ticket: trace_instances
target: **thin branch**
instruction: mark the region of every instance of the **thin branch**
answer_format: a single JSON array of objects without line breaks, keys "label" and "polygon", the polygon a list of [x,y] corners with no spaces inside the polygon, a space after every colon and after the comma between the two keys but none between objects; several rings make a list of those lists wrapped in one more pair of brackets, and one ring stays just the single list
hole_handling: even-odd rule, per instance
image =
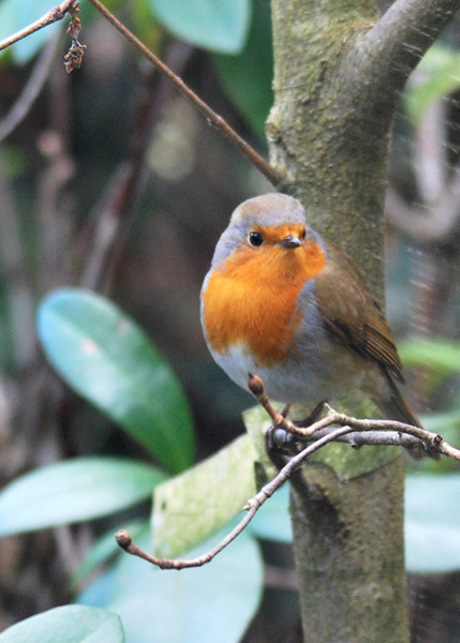
[{"label": "thin branch", "polygon": [[36,21],[25,28],[8,37],[0,42],[0,51],[8,47],[41,29],[47,26],[63,19],[67,13],[73,9],[75,0],[67,0],[56,6]]},{"label": "thin branch", "polygon": [[90,0],[88,1],[145,57],[163,74],[169,79],[182,94],[204,114],[208,121],[245,155],[252,164],[275,186],[279,185],[280,180],[276,172],[261,155],[256,152],[245,140],[236,133],[222,117],[211,109],[208,104],[190,89],[187,84],[166,65],[150,50],[122,23],[98,0]]},{"label": "thin branch", "polygon": [[[307,428],[300,427],[286,418],[286,413],[277,413],[265,392],[263,381],[261,377],[253,374],[249,374],[248,381],[248,387],[250,391],[254,396],[258,403],[263,407],[270,417],[273,423],[273,428],[281,428],[288,432],[304,440],[312,435],[314,431],[322,429],[332,424],[328,416],[311,425]],[[313,415],[316,416],[315,410]]]},{"label": "thin branch", "polygon": [[[413,436],[390,430],[378,430],[370,431],[355,431],[336,439],[337,442],[345,443],[356,449],[366,446],[373,445],[402,447],[408,449],[414,449],[420,446],[420,441]],[[327,434],[328,428],[316,431],[314,435],[314,440]]]},{"label": "thin branch", "polygon": [[[449,445],[440,435],[400,422],[387,420],[359,419],[337,412],[325,404],[327,411],[325,417],[315,422],[307,428],[298,427],[274,410],[265,393],[262,379],[251,374],[249,380],[250,390],[268,413],[274,422],[274,426],[291,432],[293,428],[296,436],[315,440],[290,458],[271,481],[262,487],[258,493],[249,500],[244,508],[247,512],[231,532],[212,549],[194,559],[168,559],[153,556],[138,548],[126,530],[120,530],[115,536],[118,545],[128,553],[136,556],[162,569],[182,569],[202,566],[210,562],[238,536],[246,528],[262,505],[289,479],[298,467],[315,452],[332,441],[341,441],[347,438],[352,446],[357,447],[364,445],[391,445],[411,447],[417,446],[421,440],[427,452],[436,452],[460,461],[460,450]],[[333,424],[338,424],[339,428],[326,429]]]},{"label": "thin branch", "polygon": [[[354,446],[371,445],[391,444],[401,446],[409,446],[405,437],[405,444],[395,438],[397,434],[411,437],[422,443],[424,450],[431,455],[445,455],[460,460],[460,450],[453,447],[446,442],[441,435],[431,432],[419,427],[397,421],[385,419],[359,419],[333,410],[328,404],[323,405],[327,412],[324,418],[313,423],[305,428],[294,424],[274,409],[265,392],[262,378],[255,375],[249,374],[248,381],[249,390],[268,413],[276,428],[281,428],[301,439],[306,440],[312,438],[316,439],[318,433],[332,424],[347,425],[357,431],[367,434],[358,440],[354,435],[352,442]],[[389,440],[386,435],[388,431],[394,432]],[[408,443],[413,444],[411,439]]]},{"label": "thin branch", "polygon": [[133,541],[129,533],[125,530],[118,531],[115,536],[117,544],[128,553],[136,556],[162,569],[173,569],[177,570],[202,566],[210,562],[223,550],[241,534],[254,517],[260,508],[289,478],[295,470],[299,466],[312,454],[326,444],[354,430],[348,426],[336,429],[307,447],[291,458],[273,479],[263,487],[249,500],[244,508],[247,512],[242,519],[229,534],[213,548],[207,552],[195,558],[187,560],[183,559],[169,559],[152,556],[139,548]]}]

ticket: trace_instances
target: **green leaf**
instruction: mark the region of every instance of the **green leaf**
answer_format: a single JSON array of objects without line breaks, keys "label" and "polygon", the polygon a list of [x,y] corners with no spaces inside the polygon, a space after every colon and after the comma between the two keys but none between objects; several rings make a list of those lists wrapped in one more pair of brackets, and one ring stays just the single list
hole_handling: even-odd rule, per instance
[{"label": "green leaf", "polygon": [[460,89],[460,77],[458,72],[460,63],[460,54],[442,44],[435,43],[427,52],[418,66],[416,71],[408,85],[405,92],[405,103],[409,113],[415,124],[419,127],[427,110],[434,102]]},{"label": "green leaf", "polygon": [[83,520],[87,520],[107,515],[138,503],[150,497],[153,488],[164,479],[164,475],[154,467],[125,459],[89,457],[72,460],[47,466],[22,476],[5,487],[0,495],[0,535],[24,532]]},{"label": "green leaf", "polygon": [[421,366],[435,369],[445,375],[453,373],[460,373],[460,342],[456,342],[439,339],[418,339],[402,343],[399,347],[399,352],[402,360],[406,366]]},{"label": "green leaf", "polygon": [[[150,643],[155,640],[164,643],[176,643],[180,641],[207,643],[234,643],[242,638],[259,605],[263,586],[263,567],[258,544],[247,534],[243,533],[210,563],[200,568],[186,569],[177,574],[174,570],[160,571],[143,561],[127,555],[121,557],[113,573],[108,575],[108,583],[102,578],[79,597],[79,602],[105,600],[104,606],[120,614],[128,641],[139,643]],[[135,543],[145,550],[150,550],[150,535],[147,533]],[[217,539],[213,539],[198,551],[191,551],[187,557],[193,557],[214,545]],[[106,590],[107,584],[111,586],[111,597]],[[225,534],[219,534],[219,540]]]},{"label": "green leaf", "polygon": [[451,474],[441,476],[433,475],[414,474],[406,477],[406,518],[405,522],[406,562],[407,568],[411,571],[423,573],[448,572],[460,569],[460,514],[458,510],[460,494],[460,476]]},{"label": "green leaf", "polygon": [[26,619],[5,630],[0,636],[0,643],[98,643],[102,641],[109,643],[121,643],[125,640],[120,618],[117,614],[99,608],[76,605],[71,605],[56,608]]},{"label": "green leaf", "polygon": [[66,382],[83,397],[95,405],[174,472],[181,471],[190,465],[193,459],[194,443],[191,415],[187,401],[175,376],[167,364],[134,321],[106,299],[90,291],[67,288],[52,293],[42,303],[38,312],[38,333],[47,357]]},{"label": "green leaf", "polygon": [[153,528],[156,554],[165,557],[173,557],[190,549],[217,532],[241,511],[249,498],[256,493],[255,468],[256,455],[249,436],[241,436],[216,454],[200,463],[191,469],[157,487],[154,494]]},{"label": "green leaf", "polygon": [[274,99],[272,87],[273,73],[273,56],[271,22],[270,6],[268,2],[254,2],[252,19],[248,37],[245,47],[238,56],[216,55],[215,60],[220,80],[225,91],[240,111],[243,116],[261,140],[265,142],[265,122]]},{"label": "green leaf", "polygon": [[230,53],[238,53],[242,48],[246,38],[250,14],[250,7],[249,0],[149,0],[149,4],[160,22],[174,35],[190,43],[209,50]]}]

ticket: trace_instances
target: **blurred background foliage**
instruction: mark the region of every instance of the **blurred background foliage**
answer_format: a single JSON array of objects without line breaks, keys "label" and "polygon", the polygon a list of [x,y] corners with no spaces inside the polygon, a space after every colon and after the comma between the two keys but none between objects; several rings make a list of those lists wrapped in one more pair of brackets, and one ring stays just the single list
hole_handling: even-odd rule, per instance
[{"label": "blurred background foliage", "polygon": [[[284,496],[263,515],[249,534],[198,580],[184,582],[175,577],[153,582],[150,568],[122,555],[113,562],[115,528],[128,522],[147,550],[150,546],[146,525],[151,487],[214,452],[244,431],[240,412],[252,403],[211,361],[203,340],[199,320],[199,291],[216,242],[235,206],[244,199],[271,189],[266,180],[110,27],[87,2],[81,3],[82,41],[87,47],[82,69],[66,75],[62,61],[69,44],[63,22],[43,30],[0,55],[0,486],[6,486],[0,506],[0,629],[31,615],[79,598],[83,603],[122,610],[129,641],[190,640],[193,632],[203,642],[205,627],[211,641],[251,641],[301,640]],[[412,76],[398,111],[392,140],[387,201],[387,312],[408,370],[408,393],[428,428],[441,433],[454,444],[460,444],[459,234],[460,230],[459,99],[459,17],[455,19]],[[267,154],[263,124],[272,103],[272,60],[269,0],[140,0],[136,2],[109,0],[105,4],[263,155]],[[456,516],[458,466],[446,461],[409,466],[418,469],[408,480],[408,565],[414,572],[409,587],[414,641],[455,641],[460,633],[459,521]],[[35,20],[52,7],[47,1],[0,1],[0,40]],[[81,362],[96,355],[105,391],[93,389]],[[91,611],[77,618],[92,628],[102,613]],[[57,488],[62,493],[46,515],[44,499]],[[92,338],[85,351],[72,352],[85,335]],[[209,602],[217,585],[223,593],[210,612]],[[211,588],[198,605],[196,585]],[[119,624],[110,620],[112,640],[119,640]],[[22,476],[33,469],[45,472],[38,479]],[[172,417],[171,444],[162,447]],[[91,290],[109,296],[114,305],[91,294]],[[146,395],[139,393],[142,381],[152,383]],[[44,352],[66,382],[51,371]],[[155,619],[146,605],[158,607]],[[64,616],[51,612],[53,624]],[[68,526],[84,518],[97,520]],[[127,325],[129,335],[116,333]]]}]

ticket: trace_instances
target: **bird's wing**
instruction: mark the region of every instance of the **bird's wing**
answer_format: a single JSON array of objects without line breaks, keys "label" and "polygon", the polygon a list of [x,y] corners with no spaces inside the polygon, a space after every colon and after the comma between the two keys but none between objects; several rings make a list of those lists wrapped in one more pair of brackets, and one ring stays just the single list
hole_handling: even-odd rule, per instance
[{"label": "bird's wing", "polygon": [[357,268],[342,250],[328,241],[327,248],[329,259],[323,272],[315,276],[316,287],[315,292],[321,314],[326,325],[333,334],[366,359],[375,360],[399,381],[403,381],[402,367],[392,334],[381,310],[373,298]]}]

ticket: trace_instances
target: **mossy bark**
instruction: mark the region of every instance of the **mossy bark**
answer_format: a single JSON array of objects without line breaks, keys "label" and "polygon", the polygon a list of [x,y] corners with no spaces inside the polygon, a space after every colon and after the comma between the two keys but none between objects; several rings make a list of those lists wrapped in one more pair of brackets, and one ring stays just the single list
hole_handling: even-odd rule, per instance
[{"label": "mossy bark", "polygon": [[282,178],[281,190],[294,195],[305,204],[311,225],[343,246],[356,260],[362,270],[380,290],[383,279],[383,218],[384,187],[388,132],[388,116],[383,123],[373,122],[363,129],[363,119],[370,120],[373,114],[366,115],[360,101],[365,101],[355,86],[356,69],[352,68],[347,53],[359,37],[378,19],[374,2],[342,2],[338,1],[314,2],[302,0],[274,0],[272,4],[275,60],[274,86],[275,102],[267,123],[267,134],[270,145],[272,163]]},{"label": "mossy bark", "polygon": [[291,495],[291,512],[294,534],[294,549],[298,578],[304,636],[305,641],[319,643],[369,643],[403,643],[409,640],[406,613],[406,587],[404,562],[402,493],[403,463],[400,457],[383,467],[349,480],[342,480],[336,477],[333,470],[321,464],[307,465],[294,482]]},{"label": "mossy bark", "polygon": [[[458,0],[398,0],[381,19],[374,0],[272,0],[275,68],[274,81],[275,103],[266,125],[272,164],[281,177],[280,191],[296,196],[305,205],[312,226],[341,245],[354,258],[376,298],[383,302],[384,283],[383,212],[388,141],[393,117],[402,88],[412,68],[459,4]],[[337,471],[333,457],[324,462],[306,465],[293,481],[291,507],[304,636],[304,641],[331,643],[403,643],[409,639],[406,615],[403,524],[403,493],[404,473],[401,459],[396,454],[376,464],[371,460],[356,473],[353,469]]]}]

